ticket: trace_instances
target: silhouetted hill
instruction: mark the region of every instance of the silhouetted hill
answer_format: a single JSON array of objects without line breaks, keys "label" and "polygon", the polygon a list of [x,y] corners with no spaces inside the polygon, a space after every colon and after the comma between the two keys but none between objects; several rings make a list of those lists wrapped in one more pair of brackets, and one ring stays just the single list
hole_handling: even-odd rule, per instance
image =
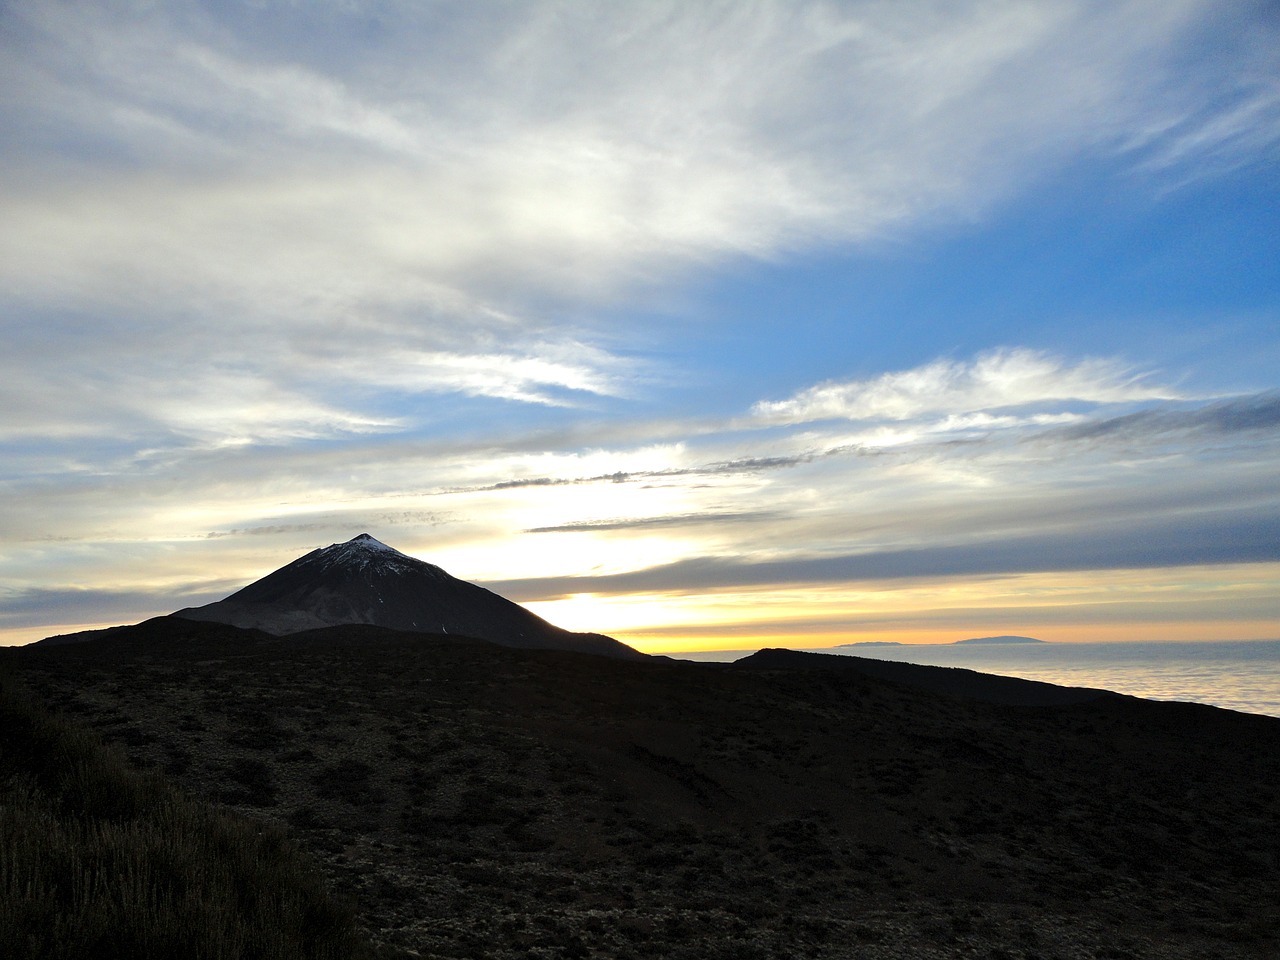
[{"label": "silhouetted hill", "polygon": [[933,692],[994,703],[1027,706],[1046,706],[1085,702],[1103,696],[1118,696],[1105,691],[1088,688],[1066,687],[1042,682],[982,673],[968,669],[930,666],[842,655],[834,655],[778,649],[766,649],[734,662],[737,669],[850,671],[868,677],[911,686]]},{"label": "silhouetted hill", "polygon": [[146,624],[153,638],[0,651],[32,690],[125,747],[137,763],[165,771],[187,790],[288,828],[319,859],[336,891],[356,902],[362,924],[385,949],[439,957],[822,958],[1270,958],[1280,954],[1280,721],[1207,707],[1152,702],[1091,691],[1065,691],[962,671],[770,650],[726,666],[648,658],[636,662],[362,627],[339,627],[291,637],[226,634],[173,642],[172,622]]},{"label": "silhouetted hill", "polygon": [[174,642],[188,644],[207,642],[241,642],[266,639],[272,635],[259,630],[242,628],[213,621],[199,621],[162,615],[139,623],[53,636],[35,642],[31,647],[47,647],[91,642],[106,643],[120,650],[131,647],[135,649],[149,649],[155,642]]}]

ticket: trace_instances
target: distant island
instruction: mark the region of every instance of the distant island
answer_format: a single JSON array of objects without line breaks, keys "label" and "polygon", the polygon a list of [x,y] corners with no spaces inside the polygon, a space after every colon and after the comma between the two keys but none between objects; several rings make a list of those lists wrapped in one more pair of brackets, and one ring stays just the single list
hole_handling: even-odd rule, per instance
[{"label": "distant island", "polygon": [[[989,644],[993,645],[1012,644],[1043,644],[1047,642],[1033,637],[1010,635],[971,638],[940,645],[982,645]],[[843,649],[877,647],[902,647],[911,645],[896,641],[859,641],[839,645],[834,649]]]},{"label": "distant island", "polygon": [[1039,644],[1047,642],[1032,637],[1009,635],[996,636],[973,638],[955,641],[955,645],[1006,644]]}]

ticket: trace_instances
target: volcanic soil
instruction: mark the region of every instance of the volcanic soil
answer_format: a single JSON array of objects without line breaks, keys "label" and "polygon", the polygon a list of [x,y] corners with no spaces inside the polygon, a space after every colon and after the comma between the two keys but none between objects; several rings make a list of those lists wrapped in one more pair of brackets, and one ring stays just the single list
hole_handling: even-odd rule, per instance
[{"label": "volcanic soil", "polygon": [[85,643],[4,651],[4,659],[43,700],[123,746],[136,764],[163,769],[187,792],[287,826],[387,956],[608,958],[1181,958],[1280,957],[1280,720],[1185,704],[1158,703],[929,668],[769,652],[730,666],[652,659],[636,662],[351,626],[279,638],[217,624],[164,618]]}]

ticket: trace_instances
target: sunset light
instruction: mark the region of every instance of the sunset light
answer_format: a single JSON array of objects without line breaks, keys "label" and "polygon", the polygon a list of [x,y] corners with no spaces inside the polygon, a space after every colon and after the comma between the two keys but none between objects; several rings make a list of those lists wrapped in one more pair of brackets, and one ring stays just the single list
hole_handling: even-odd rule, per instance
[{"label": "sunset light", "polygon": [[595,11],[537,3],[491,15],[464,5],[326,5],[312,12],[269,5],[16,3],[0,14],[6,136],[0,149],[0,441],[5,508],[0,541],[0,643],[20,643],[85,624],[124,623],[220,598],[299,554],[365,532],[577,629],[613,633],[647,650],[833,645],[859,638],[931,639],[1011,628],[1064,640],[1280,637],[1280,414],[1276,158],[1280,143],[1276,20],[1247,4],[1122,2],[1097,8],[1050,1],[1030,4],[606,4]]}]

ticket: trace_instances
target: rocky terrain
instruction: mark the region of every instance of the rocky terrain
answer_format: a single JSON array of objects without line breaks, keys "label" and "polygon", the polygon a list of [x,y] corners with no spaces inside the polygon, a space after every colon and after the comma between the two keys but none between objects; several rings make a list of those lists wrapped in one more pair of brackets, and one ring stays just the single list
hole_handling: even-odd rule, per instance
[{"label": "rocky terrain", "polygon": [[733,665],[618,659],[352,626],[279,637],[214,623],[162,618],[87,643],[3,651],[3,661],[43,700],[124,747],[137,764],[164,772],[189,793],[287,827],[338,894],[353,900],[363,927],[387,956],[680,958],[851,957],[1128,958],[1274,957],[1280,954],[1280,721],[1194,705],[1161,703],[906,664],[766,652]]}]

